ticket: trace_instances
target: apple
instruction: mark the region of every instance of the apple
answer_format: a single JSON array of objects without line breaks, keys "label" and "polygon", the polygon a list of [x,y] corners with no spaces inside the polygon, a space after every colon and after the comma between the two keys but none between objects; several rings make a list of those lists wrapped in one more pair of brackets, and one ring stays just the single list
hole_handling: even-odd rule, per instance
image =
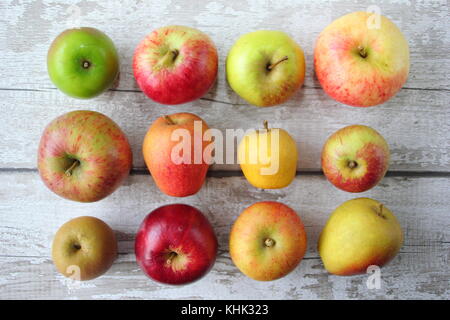
[{"label": "apple", "polygon": [[151,99],[161,104],[172,105],[186,103],[200,98],[212,87],[217,77],[218,65],[218,56],[216,48],[213,42],[205,33],[193,28],[175,25],[163,27],[153,31],[140,42],[135,51],[133,59],[133,68],[134,76],[141,90]]},{"label": "apple", "polygon": [[70,96],[77,98],[83,99],[95,97],[110,87],[118,76],[119,72],[119,60],[117,52],[113,42],[106,34],[94,28],[83,27],[81,28],[68,29],[57,36],[50,46],[47,57],[47,62],[48,72],[51,80],[61,91]]},{"label": "apple", "polygon": [[374,106],[386,102],[398,92],[407,80],[409,71],[409,49],[407,41],[404,36],[394,23],[384,16],[366,12],[353,12],[335,20],[322,31],[317,40],[314,53],[314,60],[315,72],[320,83],[326,93],[334,99],[340,102],[351,106],[364,107]]},{"label": "apple", "polygon": [[268,129],[268,121],[264,121],[264,130],[257,130],[244,136],[238,147],[238,159],[242,170],[247,180],[254,186],[258,188],[269,189],[274,189],[286,187],[294,180],[296,174],[297,160],[297,149],[295,140],[290,136],[288,132],[282,129],[276,128]]},{"label": "apple", "polygon": [[143,146],[143,154],[145,162],[156,184],[161,191],[168,195],[176,197],[183,197],[195,194],[200,190],[204,182],[212,158],[206,154],[205,149],[210,143],[203,140],[203,134],[209,128],[205,121],[196,115],[189,113],[176,113],[169,115],[163,116],[154,121],[150,127],[144,139]]},{"label": "apple", "polygon": [[98,218],[86,216],[82,216],[71,220],[62,225],[55,235],[52,245],[52,259],[58,271],[65,276],[77,280],[89,280],[97,277],[105,273],[112,265],[117,255],[117,243],[115,235],[112,229],[104,222]]},{"label": "apple", "polygon": [[289,37],[286,33],[280,31],[262,30],[248,33],[240,37],[233,46],[229,52],[226,61],[226,77],[229,84],[234,91],[241,97],[251,104],[262,107],[280,104],[288,100],[294,93],[303,84],[305,75],[305,61],[303,52],[299,45]]},{"label": "apple", "polygon": [[319,237],[318,250],[325,267],[332,274],[345,276],[357,274],[366,273],[368,267],[374,265],[381,267],[394,258],[401,248],[403,241],[403,233],[400,225],[393,213],[381,203],[369,198],[357,198],[343,203],[332,213]]},{"label": "apple", "polygon": [[329,137],[323,147],[321,157],[322,169],[326,177],[333,185],[342,190],[355,193],[367,191],[377,185],[381,179],[385,176],[389,165],[390,154],[389,147],[385,139],[375,130],[367,126],[361,125],[352,125],[343,128],[337,131]]},{"label": "apple", "polygon": [[281,278],[291,272],[300,262],[305,254],[307,241],[306,235],[302,221],[295,211],[286,205],[278,202],[270,201],[264,201],[255,203],[243,211],[232,226],[229,243],[230,253],[232,260],[239,270],[252,279],[262,281],[269,281]]},{"label": "apple", "polygon": [[132,152],[127,138],[118,125],[105,115],[92,111],[81,110],[69,112],[58,117],[48,124],[43,133],[40,142],[38,152],[38,168],[40,176],[47,187],[55,193],[64,198],[81,202],[93,202],[103,199],[117,189],[127,177],[132,166]]},{"label": "apple", "polygon": [[160,207],[148,214],[140,226],[135,239],[135,250],[136,260],[143,272],[153,280],[166,284],[180,285],[195,281],[207,274],[214,264],[217,252],[218,244],[213,228],[205,216],[197,209],[191,206],[183,204],[173,204]]}]

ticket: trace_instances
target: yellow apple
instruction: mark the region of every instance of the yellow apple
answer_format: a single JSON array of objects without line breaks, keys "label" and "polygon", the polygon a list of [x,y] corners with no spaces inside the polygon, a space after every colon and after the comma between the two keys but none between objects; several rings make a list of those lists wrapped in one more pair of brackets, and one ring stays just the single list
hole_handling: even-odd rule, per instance
[{"label": "yellow apple", "polygon": [[265,129],[252,132],[245,135],[239,144],[238,149],[238,161],[246,179],[254,186],[258,188],[269,189],[276,189],[288,186],[295,178],[298,153],[295,140],[291,137],[287,131],[277,128],[268,129],[267,120],[264,124]]},{"label": "yellow apple", "polygon": [[375,265],[379,267],[384,265],[394,258],[401,248],[403,241],[403,233],[400,225],[393,213],[381,203],[375,200],[368,198],[357,198],[345,202],[334,211],[327,222],[320,236],[318,246],[318,250],[325,267],[329,273],[340,275],[351,275],[365,273],[370,265]]},{"label": "yellow apple", "polygon": [[110,267],[114,261],[117,255],[117,243],[115,235],[112,229],[103,221],[95,217],[83,216],[71,220],[62,225],[55,235],[52,246],[52,259],[58,271],[65,276],[78,280],[89,280],[97,277],[106,272]]}]

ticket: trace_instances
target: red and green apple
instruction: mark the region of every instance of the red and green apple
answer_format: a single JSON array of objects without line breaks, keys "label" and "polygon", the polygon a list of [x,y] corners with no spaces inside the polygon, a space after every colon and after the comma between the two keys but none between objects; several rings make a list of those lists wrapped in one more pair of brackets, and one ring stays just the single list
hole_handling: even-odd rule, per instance
[{"label": "red and green apple", "polygon": [[270,201],[263,201],[254,204],[244,210],[237,219],[233,225],[230,234],[229,247],[232,260],[239,270],[252,279],[262,281],[269,281],[278,279],[285,276],[293,270],[302,260],[306,250],[307,238],[302,221],[295,211],[286,205],[278,202]]},{"label": "red and green apple", "polygon": [[218,56],[216,48],[213,42],[205,33],[191,27],[174,25],[160,28],[147,35],[136,48],[133,59],[133,68],[134,76],[141,90],[151,99],[161,104],[172,105],[186,103],[200,98],[212,87],[217,77],[218,63]]},{"label": "red and green apple", "polygon": [[314,53],[314,63],[316,75],[325,92],[334,99],[340,102],[351,106],[364,107],[379,105],[387,101],[397,93],[407,80],[410,66],[408,42],[397,26],[390,20],[382,15],[366,12],[354,12],[343,16],[334,21],[323,30],[317,40]]},{"label": "red and green apple", "polygon": [[388,169],[390,156],[389,146],[383,136],[373,129],[367,126],[361,125],[351,125],[337,131],[328,138],[323,148],[321,157],[322,169],[326,177],[333,185],[342,190],[350,192],[361,192],[366,191],[378,184],[380,180],[384,177]]},{"label": "red and green apple", "polygon": [[38,169],[41,177],[46,186],[55,193],[64,198],[81,202],[93,202],[103,199],[117,189],[123,181],[127,178],[132,166],[132,152],[126,136],[115,122],[108,117],[98,112],[82,110],[69,112],[58,117],[48,124],[43,133],[40,142],[38,152]]}]

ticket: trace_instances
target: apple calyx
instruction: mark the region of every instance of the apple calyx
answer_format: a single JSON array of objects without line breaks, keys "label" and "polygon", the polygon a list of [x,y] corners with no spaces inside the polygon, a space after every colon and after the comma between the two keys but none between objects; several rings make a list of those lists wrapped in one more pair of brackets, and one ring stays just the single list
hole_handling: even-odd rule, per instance
[{"label": "apple calyx", "polygon": [[280,60],[275,63],[271,64],[268,64],[266,67],[267,70],[270,71],[274,68],[279,64],[283,62],[284,61],[288,60],[288,57],[286,56],[284,57]]},{"label": "apple calyx", "polygon": [[266,238],[264,241],[264,245],[267,247],[269,247],[269,248],[274,246],[275,245],[275,241],[274,240],[270,238]]},{"label": "apple calyx", "polygon": [[81,249],[81,245],[77,243],[74,243],[73,246],[73,248],[77,251]]},{"label": "apple calyx", "polygon": [[350,160],[347,164],[350,169],[353,169],[357,167],[358,165],[358,163],[356,161],[352,160]]},{"label": "apple calyx", "polygon": [[69,177],[71,176],[74,169],[79,165],[80,165],[80,161],[78,160],[74,160],[69,168],[65,170],[65,174],[68,178]]},{"label": "apple calyx", "polygon": [[175,49],[171,50],[168,50],[165,54],[159,61],[155,66],[156,71],[157,70],[160,70],[167,67],[171,66],[178,56],[179,54],[179,50]]},{"label": "apple calyx", "polygon": [[358,54],[359,52],[360,57],[365,58],[366,58],[368,54],[365,47],[364,47],[360,45],[357,49],[358,49]]},{"label": "apple calyx", "polygon": [[91,65],[91,63],[89,61],[85,60],[82,62],[82,66],[84,69],[88,69]]}]

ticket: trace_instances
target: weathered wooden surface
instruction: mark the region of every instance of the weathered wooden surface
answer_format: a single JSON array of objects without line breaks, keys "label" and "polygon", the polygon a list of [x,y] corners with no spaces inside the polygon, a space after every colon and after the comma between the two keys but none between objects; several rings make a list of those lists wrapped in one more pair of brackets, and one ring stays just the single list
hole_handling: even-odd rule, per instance
[{"label": "weathered wooden surface", "polygon": [[[87,2],[48,2],[37,1],[29,3],[2,2],[4,45],[0,57],[0,104],[5,115],[0,140],[1,154],[0,167],[35,168],[36,143],[45,125],[55,117],[70,110],[82,108],[98,110],[110,116],[121,125],[131,140],[135,157],[134,168],[144,168],[140,147],[144,135],[150,123],[162,114],[184,111],[194,112],[205,118],[210,126],[223,130],[227,128],[258,128],[265,118],[274,126],[283,127],[295,137],[301,154],[298,165],[299,170],[318,170],[320,150],[327,136],[343,126],[358,123],[370,125],[382,133],[390,144],[392,151],[391,170],[444,171],[450,167],[448,152],[450,145],[448,138],[450,111],[448,104],[450,100],[448,69],[450,65],[450,36],[448,32],[448,9],[445,1],[421,1],[415,4],[381,3],[378,8],[397,23],[409,41],[411,53],[411,68],[410,77],[404,89],[392,100],[377,108],[361,109],[344,106],[327,97],[314,77],[312,53],[316,37],[327,24],[340,15],[351,11],[368,9],[370,3],[358,5],[346,1],[337,3],[326,1],[275,3],[264,1],[231,3],[192,1],[176,3],[153,1],[151,6],[143,2],[135,4],[129,1]],[[220,57],[219,79],[216,86],[204,99],[180,106],[170,107],[158,105],[147,98],[139,90],[132,75],[131,62],[135,46],[149,31],[164,24],[184,24],[198,27],[211,36],[217,45]],[[275,108],[259,109],[248,105],[228,88],[223,69],[226,55],[235,40],[245,32],[262,28],[282,29],[294,37],[304,49],[308,66],[305,86],[289,102]],[[46,53],[53,38],[66,28],[75,25],[87,25],[97,27],[105,32],[114,40],[121,57],[121,76],[115,89],[94,99],[85,101],[69,98],[54,88],[48,77],[46,69]],[[237,170],[236,166],[217,165],[212,169]],[[11,134],[18,127],[26,126],[26,132]]]},{"label": "weathered wooden surface", "polygon": [[[450,135],[450,80],[448,76],[450,43],[448,2],[443,0],[407,1],[378,1],[376,6],[399,26],[409,41],[411,53],[411,77],[398,95],[382,106],[364,109],[343,106],[326,96],[316,79],[312,68],[314,41],[321,30],[334,19],[348,12],[367,9],[373,1],[202,1],[0,1],[0,8],[0,299],[31,298],[167,299],[180,298],[244,298],[301,299],[305,298],[388,299],[425,298],[450,299],[449,243]],[[321,148],[328,135],[341,127],[355,123],[366,124],[378,130],[390,144],[392,156],[390,171],[396,177],[386,177],[376,189],[362,194],[384,202],[398,217],[405,230],[405,243],[399,256],[382,271],[382,288],[370,291],[366,286],[367,275],[346,278],[327,275],[315,248],[319,233],[331,211],[345,200],[358,196],[335,190],[319,173]],[[263,120],[268,120],[272,126],[286,128],[296,140],[300,151],[298,170],[314,172],[298,176],[292,185],[283,190],[263,191],[252,188],[244,178],[223,174],[222,170],[237,171],[237,165],[216,165],[211,169],[216,171],[199,194],[185,199],[175,199],[161,195],[146,172],[140,150],[143,137],[150,123],[160,115],[182,111],[193,112],[204,118],[210,126],[221,130],[260,127]],[[75,109],[89,109],[103,112],[115,120],[127,134],[133,149],[135,174],[113,195],[97,204],[79,204],[58,198],[44,187],[36,172],[36,150],[42,130],[54,117]],[[151,30],[170,23],[197,27],[211,36],[219,51],[219,76],[216,87],[201,100],[179,106],[161,106],[148,99],[138,89],[132,75],[131,60],[135,46]],[[182,287],[163,286],[149,281],[135,264],[133,252],[134,234],[145,214],[164,203],[182,202],[194,205],[207,214],[217,232],[220,244],[220,255],[211,273],[197,283]],[[228,255],[227,240],[230,227],[241,210],[252,203],[264,200],[277,200],[292,206],[302,217],[308,233],[309,247],[305,259],[293,273],[276,282],[262,283],[245,278],[233,265]],[[276,29],[288,32],[304,49],[307,65],[306,85],[286,104],[272,108],[257,108],[248,105],[231,91],[225,80],[224,63],[228,49],[241,34],[258,29]],[[114,40],[121,58],[121,77],[113,89],[92,100],[78,100],[63,96],[49,80],[46,69],[46,52],[53,38],[63,30],[75,26],[98,27]],[[66,220],[81,215],[93,215],[103,219],[116,230],[119,240],[120,256],[106,275],[77,287],[55,272],[49,252],[53,234]]]},{"label": "weathered wooden surface", "polygon": [[[193,26],[199,28],[211,36],[219,51],[222,70],[227,52],[237,38],[244,33],[260,29],[274,29],[283,30],[291,35],[304,49],[308,68],[306,82],[307,87],[315,87],[319,84],[313,75],[312,60],[313,49],[316,37],[332,20],[344,14],[359,10],[365,10],[374,5],[373,1],[303,1],[299,0],[283,1],[251,0],[235,1],[208,1],[204,0],[184,1],[122,1],[118,0],[104,1],[23,1],[5,0],[0,3],[2,30],[3,51],[0,57],[1,88],[31,88],[53,87],[46,72],[46,55],[50,42],[65,28],[76,26],[90,26],[99,28],[110,36],[118,48],[121,58],[121,66],[120,89],[131,90],[137,89],[131,70],[131,58],[135,47],[144,36],[157,27],[173,24]],[[406,86],[412,88],[449,89],[450,80],[446,74],[449,64],[448,3],[444,0],[400,1],[376,1],[381,13],[391,18],[400,28],[407,38],[411,49],[411,76]],[[221,73],[218,92],[213,92],[210,96],[234,102],[237,97],[226,88],[223,73]]]},{"label": "weathered wooden surface", "polygon": [[[382,288],[370,290],[366,287],[367,275],[352,277],[340,277],[327,275],[317,254],[316,245],[320,231],[329,215],[337,205],[355,196],[336,190],[321,176],[299,176],[287,189],[272,191],[262,191],[250,187],[243,177],[209,178],[203,189],[197,194],[180,201],[196,206],[205,213],[213,225],[219,240],[219,257],[210,274],[193,285],[178,287],[159,285],[146,278],[135,263],[133,249],[135,232],[146,214],[161,205],[174,202],[173,198],[161,194],[148,175],[134,175],[116,193],[104,200],[94,204],[81,204],[61,199],[46,189],[35,172],[12,172],[0,174],[3,185],[8,192],[0,192],[0,206],[1,216],[0,236],[2,243],[0,250],[0,298],[40,297],[45,298],[271,298],[279,299],[298,298],[449,298],[448,280],[450,276],[448,261],[450,240],[448,214],[449,199],[443,195],[450,187],[450,180],[445,178],[408,178],[400,177],[386,178],[380,186],[363,194],[381,201],[395,213],[405,231],[405,243],[398,257],[381,271]],[[272,282],[260,283],[247,278],[238,271],[228,256],[228,234],[234,220],[246,206],[260,200],[274,200],[283,202],[297,211],[305,224],[308,238],[308,249],[304,260],[288,277]],[[82,215],[94,215],[106,221],[118,234],[120,257],[107,274],[95,280],[82,284],[80,288],[68,287],[65,279],[56,272],[50,258],[50,250],[52,238],[58,227],[69,219]]]},{"label": "weathered wooden surface", "polygon": [[[297,100],[292,100],[282,107],[261,108],[245,105],[231,105],[203,100],[195,102],[188,106],[152,106],[141,92],[109,92],[99,100],[78,100],[65,98],[56,89],[44,92],[0,91],[0,107],[7,116],[3,119],[0,134],[0,146],[3,151],[0,157],[0,167],[29,168],[36,168],[37,145],[43,130],[49,121],[63,113],[76,109],[94,109],[111,117],[121,126],[129,138],[133,151],[135,168],[145,168],[141,150],[143,138],[151,122],[161,115],[184,111],[192,112],[202,117],[210,126],[221,130],[225,134],[225,129],[238,129],[261,128],[264,120],[268,120],[270,126],[284,128],[296,139],[299,151],[298,170],[319,170],[321,149],[328,136],[338,129],[351,124],[365,124],[377,129],[387,140],[390,146],[392,157],[390,169],[394,171],[446,171],[450,166],[448,131],[450,133],[450,108],[443,104],[450,95],[446,92],[405,90],[394,99],[402,101],[399,105],[387,106],[365,109],[338,106],[330,99],[325,97],[322,90],[304,88],[300,94],[303,105],[296,107]],[[215,165],[212,169],[229,170],[239,169],[238,165]],[[17,133],[17,128],[26,128]]]}]

